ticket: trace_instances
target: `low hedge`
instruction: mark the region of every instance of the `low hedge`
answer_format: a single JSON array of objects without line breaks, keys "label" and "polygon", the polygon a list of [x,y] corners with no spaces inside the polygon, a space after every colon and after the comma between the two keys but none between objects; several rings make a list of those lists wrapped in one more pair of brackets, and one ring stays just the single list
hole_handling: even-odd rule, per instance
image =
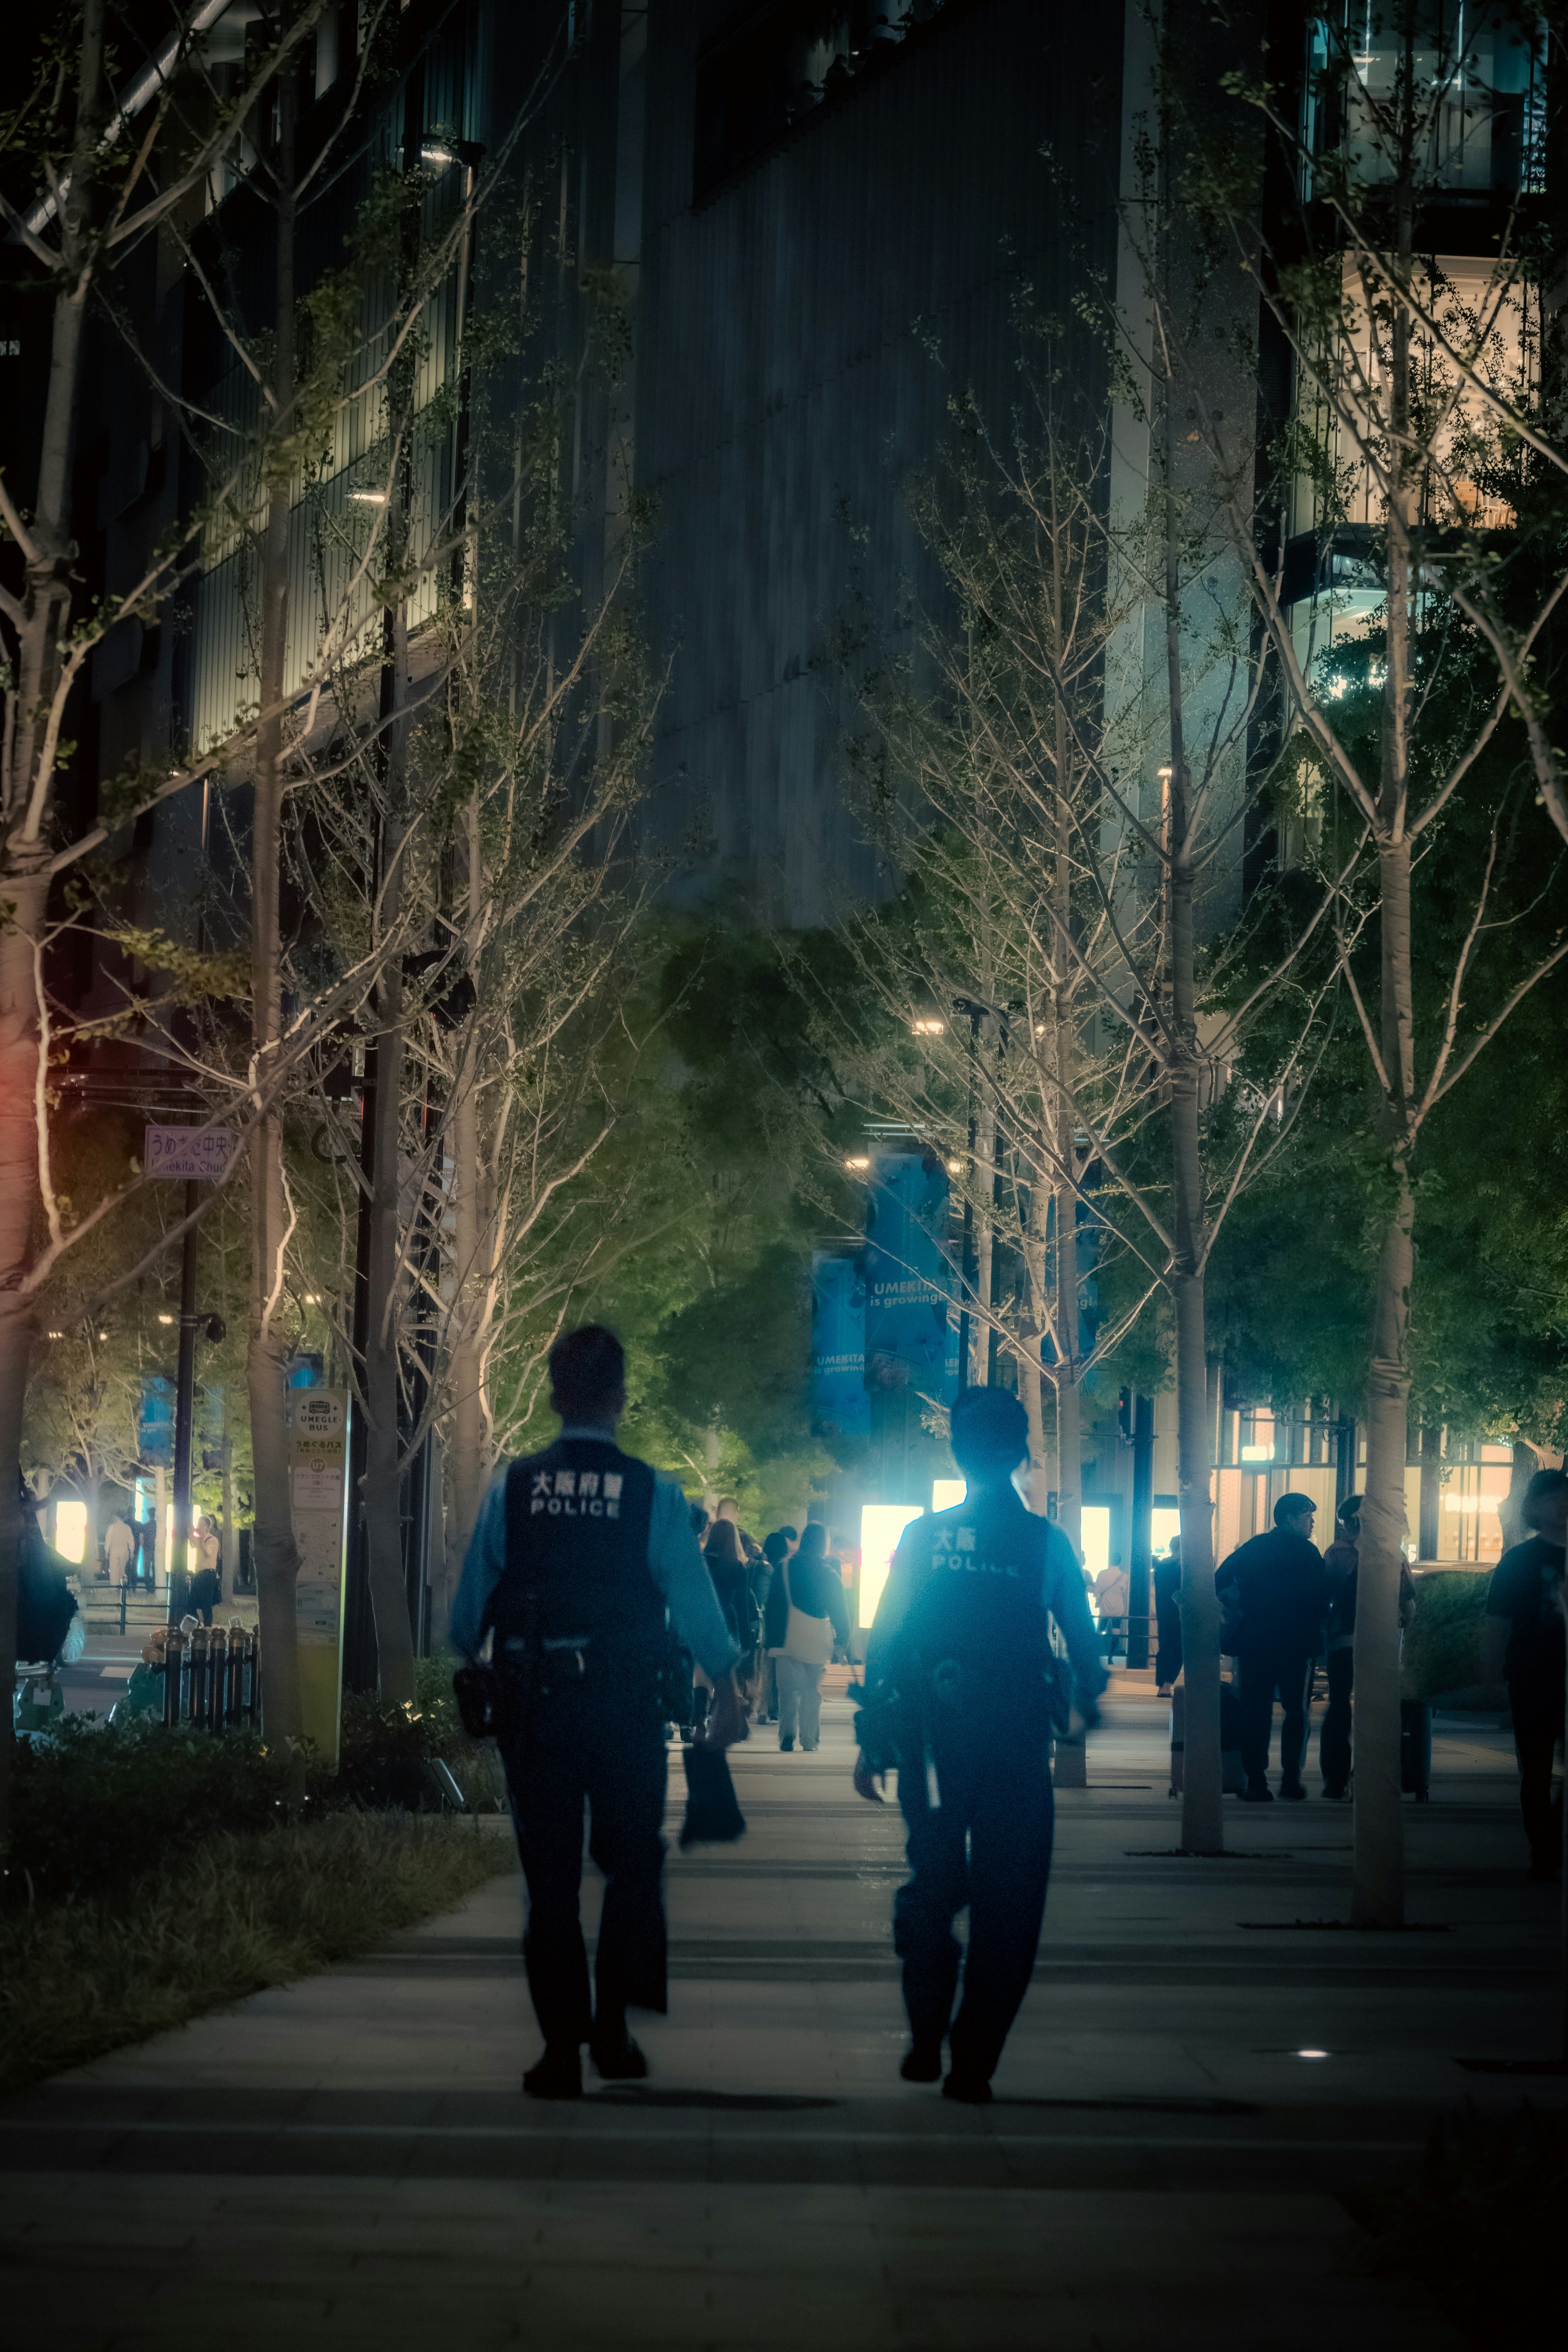
[{"label": "low hedge", "polygon": [[1401,1654],[1402,1697],[1428,1704],[1438,1697],[1474,1686],[1483,1681],[1485,1612],[1491,1580],[1487,1570],[1426,1570],[1417,1578],[1415,1613],[1404,1634]]},{"label": "low hedge", "polygon": [[112,1896],[81,1895],[13,1909],[0,1918],[0,2090],[11,2090],[265,1989],[300,1978],[454,1906],[486,1879],[513,1866],[512,1840],[473,1821],[344,1811],[323,1819],[285,1822],[247,1833],[216,1832],[129,1883],[117,1871]]},{"label": "low hedge", "polygon": [[142,1717],[109,1725],[83,1716],[61,1717],[44,1738],[22,1740],[16,1748],[12,1834],[5,1885],[7,1906],[88,1896],[111,1902],[146,1875],[220,1834],[253,1835],[288,1820],[313,1820],[344,1810],[440,1811],[446,1800],[425,1767],[437,1759],[447,1764],[471,1811],[505,1810],[504,1777],[493,1745],[467,1739],[451,1693],[449,1660],[420,1660],[419,1696],[415,1707],[386,1706],[373,1698],[351,1696],[344,1700],[341,1767],[334,1772],[309,1755],[290,1754],[253,1733],[212,1734]]}]

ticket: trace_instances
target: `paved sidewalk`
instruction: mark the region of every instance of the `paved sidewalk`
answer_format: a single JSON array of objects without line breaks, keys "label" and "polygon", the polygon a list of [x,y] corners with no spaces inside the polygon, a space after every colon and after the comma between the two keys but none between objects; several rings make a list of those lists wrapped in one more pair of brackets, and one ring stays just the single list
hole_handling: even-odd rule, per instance
[{"label": "paved sidewalk", "polygon": [[1307,1924],[1345,1916],[1351,1815],[1327,1803],[1227,1810],[1227,1858],[1176,1858],[1177,1810],[1166,1797],[1165,1707],[1124,1695],[1089,1750],[1090,1789],[1059,1796],[1058,1860],[1036,1979],[986,2111],[962,2110],[897,2078],[904,2037],[889,1915],[902,1861],[898,1817],[853,1798],[848,1707],[830,1701],[819,1754],[782,1757],[757,1733],[734,1759],[750,1834],[738,1847],[671,1856],[671,2011],[635,2022],[654,2067],[647,2086],[606,2086],[563,2110],[524,2101],[517,2078],[538,2047],[518,1961],[520,1882],[509,1875],[388,1949],[80,2071],[0,2110],[11,2340],[80,2347],[425,2346],[439,2335],[460,2344],[879,2352],[883,2346],[1071,2352],[1443,2350],[1454,2341],[1440,2313],[1357,2273],[1344,2196],[1413,2161],[1434,2119],[1460,2103],[1561,2105],[1564,2080],[1469,2071],[1461,2060],[1526,2060],[1552,2050],[1556,2010],[1556,1891],[1526,1885],[1511,1756],[1500,1734],[1458,1727],[1436,1743],[1433,1803],[1406,1809],[1415,1933],[1374,1937]]}]

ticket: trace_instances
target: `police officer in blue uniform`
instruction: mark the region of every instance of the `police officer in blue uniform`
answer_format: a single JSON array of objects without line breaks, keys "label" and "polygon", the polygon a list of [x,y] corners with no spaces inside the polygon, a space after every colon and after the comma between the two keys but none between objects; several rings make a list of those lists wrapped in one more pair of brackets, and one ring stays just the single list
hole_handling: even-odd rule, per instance
[{"label": "police officer in blue uniform", "polygon": [[[479,1514],[451,1617],[453,1644],[472,1663],[489,1634],[502,1704],[500,1742],[529,1902],[523,1958],[545,2052],[523,2077],[523,2090],[541,2099],[581,2096],[584,2041],[602,2077],[628,2080],[647,2074],[646,2059],[626,2027],[627,2007],[666,2010],[666,1935],[661,1887],[666,1763],[661,1683],[673,1633],[715,1684],[705,1739],[721,1748],[746,1737],[744,1707],[731,1672],[737,1655],[677,1482],[618,1449],[614,1433],[626,1402],[624,1351],[612,1331],[590,1325],[565,1335],[551,1352],[552,1405],[563,1423],[555,1444],[498,1473]],[[589,1851],[605,1878],[592,2004],[579,1907],[584,1801],[591,1814]]]},{"label": "police officer in blue uniform", "polygon": [[[912,2041],[900,2070],[908,2081],[940,2080],[945,2038],[952,2056],[942,2095],[973,2104],[991,2100],[991,2078],[1030,1979],[1041,1930],[1052,1848],[1053,1797],[1047,1750],[1052,1733],[1092,1726],[1106,1680],[1073,1547],[1057,1526],[1025,1508],[1011,1475],[1027,1461],[1027,1418],[1015,1395],[991,1388],[962,1391],[951,1412],[951,1448],[969,1486],[963,1505],[914,1521],[900,1538],[868,1640],[856,1790],[876,1802],[883,1770],[895,1762],[911,1875],[894,1898],[894,1930]],[[952,1920],[969,1908],[967,1957],[952,1935]],[[1067,1666],[1053,1654],[1052,1620],[1066,1642]],[[963,1965],[963,2004],[952,2013]]]}]

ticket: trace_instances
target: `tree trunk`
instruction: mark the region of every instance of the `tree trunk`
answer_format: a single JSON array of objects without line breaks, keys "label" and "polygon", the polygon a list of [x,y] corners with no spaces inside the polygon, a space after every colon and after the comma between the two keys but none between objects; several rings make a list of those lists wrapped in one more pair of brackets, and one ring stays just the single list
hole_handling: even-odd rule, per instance
[{"label": "tree trunk", "polygon": [[15,1682],[19,1522],[11,1499],[19,1457],[33,1328],[31,1306],[21,1287],[30,1258],[38,1186],[36,1087],[38,1040],[33,953],[46,918],[51,792],[37,790],[45,715],[58,682],[61,644],[68,617],[72,546],[70,501],[82,334],[89,288],[83,238],[89,229],[102,113],[105,0],[81,0],[75,129],[68,192],[60,207],[62,268],[53,311],[50,367],[30,529],[14,688],[15,720],[6,771],[0,782],[0,1690],[6,1697],[0,1734],[0,1853],[9,1836],[13,1734],[9,1696]]},{"label": "tree trunk", "polygon": [[1220,1730],[1220,1614],[1215,1589],[1207,1416],[1205,1271],[1206,1246],[1206,1198],[1203,1167],[1196,1010],[1194,876],[1181,667],[1179,550],[1174,503],[1174,390],[1167,383],[1164,401],[1165,530],[1165,627],[1171,767],[1164,838],[1170,990],[1168,1065],[1173,1249],[1168,1282],[1174,1309],[1178,1433],[1178,1494],[1182,1550],[1180,1595],[1185,1698],[1182,1843],[1190,1852],[1220,1852],[1225,1847]]},{"label": "tree trunk", "polygon": [[[363,1501],[368,1583],[375,1631],[380,1695],[393,1704],[412,1704],[416,1696],[414,1648],[403,1558],[399,1412],[401,1383],[400,1311],[400,1118],[404,1057],[401,974],[395,951],[388,960],[378,990],[383,1025],[377,1038],[377,1080],[374,1101],[374,1175],[369,1214],[369,1320],[365,1358],[366,1445]],[[395,935],[400,896],[400,844],[396,845],[383,903],[385,928]]]},{"label": "tree trunk", "polygon": [[[0,1476],[6,1484],[0,1504],[0,1691],[9,1695],[15,1685],[18,1559],[20,1524],[14,1504],[33,1332],[31,1304],[19,1288],[29,1254],[33,1213],[37,1196],[37,1143],[34,1098],[39,1045],[31,944],[43,920],[45,885],[40,877],[20,888],[13,865],[4,885],[16,909],[11,922],[0,924]],[[12,1727],[8,1703],[0,1727],[0,1852],[8,1832]]]},{"label": "tree trunk", "polygon": [[1081,1558],[1082,1517],[1081,1415],[1078,1365],[1078,1274],[1076,1235],[1077,1195],[1065,1182],[1057,1192],[1056,1311],[1058,1354],[1057,1376],[1058,1458],[1058,1519]]},{"label": "tree trunk", "polygon": [[[1384,1069],[1392,1083],[1384,1113],[1395,1136],[1388,1167],[1394,1198],[1380,1252],[1367,1397],[1367,1480],[1359,1538],[1354,1663],[1354,1843],[1352,1920],[1394,1927],[1403,1923],[1403,1818],[1400,1760],[1398,1590],[1405,1522],[1409,1397],[1408,1328],[1414,1263],[1415,1202],[1409,1155],[1402,1139],[1414,1071],[1409,844],[1402,837],[1380,843],[1382,962],[1382,1046]],[[1392,643],[1397,635],[1391,596],[1390,673],[1402,667]]]},{"label": "tree trunk", "polygon": [[489,1272],[479,1265],[482,1242],[478,1098],[471,1062],[467,1056],[459,1069],[452,1121],[453,1161],[454,1265],[458,1295],[456,1304],[457,1333],[452,1354],[452,1412],[446,1463],[449,1500],[447,1549],[449,1561],[461,1562],[470,1538],[489,1473],[484,1385],[485,1363],[484,1328],[488,1319]]},{"label": "tree trunk", "polygon": [[[264,716],[257,735],[252,854],[253,1121],[250,1144],[252,1255],[247,1370],[254,1471],[253,1549],[261,1643],[264,1728],[273,1741],[299,1738],[302,1727],[296,1609],[299,1557],[292,1531],[287,1416],[287,1374],[281,1323],[288,1241],[292,1231],[285,1184],[283,1118],[273,1093],[281,1024],[281,949],[279,927],[279,862],[283,785],[281,715],[289,618],[289,537],[292,468],[279,453],[269,466],[268,504],[261,565],[261,642],[258,692]],[[286,73],[279,81],[275,286],[274,440],[286,431],[294,393],[295,352],[294,242],[294,140],[297,76]]]},{"label": "tree trunk", "polygon": [[222,1402],[221,1457],[221,1553],[226,1596],[231,1600],[236,1592],[238,1564],[232,1438],[230,1432],[228,1391],[226,1385],[220,1391]]},{"label": "tree trunk", "polygon": [[[1405,474],[1412,410],[1410,307],[1398,294],[1389,307],[1390,490],[1388,502],[1386,635],[1376,837],[1379,866],[1381,1122],[1392,1198],[1380,1254],[1367,1397],[1367,1482],[1359,1538],[1354,1661],[1354,1800],[1352,1922],[1393,1927],[1403,1925],[1403,1822],[1400,1762],[1398,1588],[1405,1520],[1405,1492],[1410,1386],[1408,1337],[1415,1217],[1412,1159],[1415,1073],[1410,843],[1407,828],[1410,727],[1414,696],[1411,534],[1416,500]],[[1414,100],[1405,89],[1402,164],[1394,188],[1396,284],[1410,285],[1415,214]]]},{"label": "tree trunk", "polygon": [[989,1314],[992,1299],[992,1275],[994,1253],[996,1118],[994,1104],[987,1089],[982,1097],[978,1110],[975,1153],[972,1179],[984,1207],[977,1206],[975,1241],[975,1278],[970,1333],[970,1364],[968,1375],[970,1385],[985,1386],[988,1382],[992,1349]]},{"label": "tree trunk", "polygon": [[1396,1927],[1403,1923],[1403,1816],[1401,1789],[1398,1593],[1402,1540],[1405,1530],[1405,1483],[1409,1388],[1406,1341],[1413,1264],[1414,1197],[1406,1173],[1399,1168],[1397,1207],[1384,1234],[1378,1272],[1372,1364],[1367,1393],[1367,1481],[1360,1524],[1354,1645],[1354,1852],[1352,1917],[1358,1924]]}]

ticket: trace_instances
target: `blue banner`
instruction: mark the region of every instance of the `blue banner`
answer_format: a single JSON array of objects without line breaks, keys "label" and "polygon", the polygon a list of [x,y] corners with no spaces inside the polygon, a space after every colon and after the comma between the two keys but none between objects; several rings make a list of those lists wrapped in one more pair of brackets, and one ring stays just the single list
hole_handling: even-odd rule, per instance
[{"label": "blue banner", "polygon": [[945,1163],[936,1151],[911,1142],[900,1149],[886,1148],[874,1152],[869,1181],[865,1267],[867,1299],[866,1351],[868,1381],[881,1387],[916,1386],[927,1394],[945,1399],[949,1392],[949,1321],[952,1271],[947,1250],[950,1187]]},{"label": "blue banner", "polygon": [[174,1382],[160,1375],[143,1379],[137,1415],[137,1448],[142,1463],[148,1467],[173,1467],[176,1388]]},{"label": "blue banner", "polygon": [[864,1434],[869,1429],[869,1399],[865,1383],[865,1360],[867,1300],[863,1268],[859,1259],[818,1251],[813,1255],[812,1391],[815,1417],[825,1425],[847,1434]]}]

